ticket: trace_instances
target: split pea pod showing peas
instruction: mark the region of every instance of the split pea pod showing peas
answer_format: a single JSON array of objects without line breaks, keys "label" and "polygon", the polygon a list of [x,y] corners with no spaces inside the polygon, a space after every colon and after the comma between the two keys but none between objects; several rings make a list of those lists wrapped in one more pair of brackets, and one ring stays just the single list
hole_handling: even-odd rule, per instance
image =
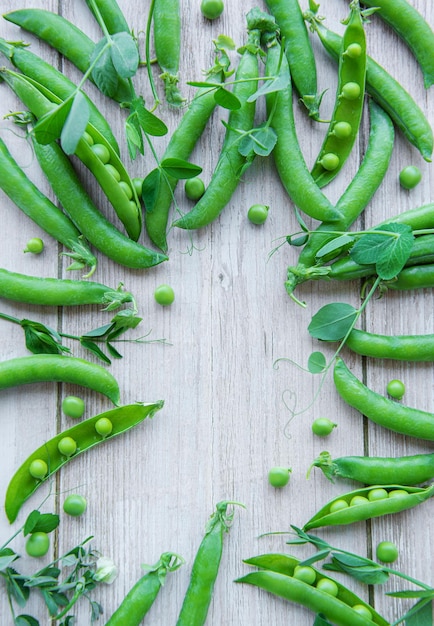
[{"label": "split pea pod showing peas", "polygon": [[[76,85],[69,80],[66,76],[25,47],[18,44],[14,45],[0,38],[0,52],[10,60],[13,65],[23,73],[26,77],[34,82],[35,86],[49,98],[57,97],[58,101],[63,100],[74,93]],[[82,92],[87,102],[90,112],[89,122],[102,134],[111,145],[115,151],[119,154],[119,146],[107,121],[87,95]]]},{"label": "split pea pod showing peas", "polygon": [[382,484],[357,489],[332,499],[313,516],[303,527],[304,531],[327,526],[346,525],[385,515],[397,513],[414,507],[434,496],[434,484],[425,488],[397,485],[386,485]]},{"label": "split pea pod showing peas", "polygon": [[[140,203],[130,177],[117,153],[101,133],[93,125],[87,124],[85,136],[79,141],[75,154],[92,173],[104,192],[124,226],[130,238],[137,240],[140,234],[142,219]],[[35,83],[22,74],[4,68],[0,71],[2,77],[32,114],[39,119],[53,111],[56,99],[50,100],[38,89]],[[130,200],[126,194],[124,187],[133,192]],[[57,137],[44,138],[44,143],[49,143]]]},{"label": "split pea pod showing peas", "polygon": [[243,156],[239,150],[240,133],[252,130],[254,122],[256,102],[249,102],[249,98],[254,95],[257,89],[257,80],[259,76],[258,56],[261,52],[260,43],[261,32],[266,29],[275,29],[274,20],[268,15],[253,9],[247,15],[248,40],[238,64],[235,76],[235,83],[233,87],[233,93],[241,103],[241,107],[230,111],[226,132],[221,152],[210,182],[204,194],[191,211],[175,221],[172,225],[185,229],[198,229],[211,223],[218,217],[228,203],[238,185],[242,174],[251,163],[254,155]]},{"label": "split pea pod showing peas", "polygon": [[272,114],[271,126],[277,135],[277,142],[273,151],[274,160],[281,181],[290,198],[299,209],[314,219],[321,221],[337,221],[344,216],[334,207],[312,178],[301,151],[296,132],[292,102],[292,90],[286,57],[281,55],[281,48],[276,36],[273,35],[267,38],[267,56],[265,74],[269,77],[276,76],[279,71],[284,75],[288,75],[288,87],[275,93],[266,94],[266,105],[268,114]]},{"label": "split pea pod showing peas", "polygon": [[166,579],[167,573],[177,570],[185,561],[175,553],[167,552],[161,555],[159,561],[154,565],[150,567],[146,566],[147,572],[131,589],[127,594],[121,604],[105,624],[105,626],[135,626],[139,626],[151,607]]},{"label": "split pea pod showing peas", "polygon": [[389,24],[409,47],[419,64],[423,74],[425,89],[434,84],[434,58],[432,51],[434,48],[434,33],[430,26],[418,11],[405,0],[364,0],[363,4],[368,7],[375,7],[378,9],[375,14]]},{"label": "split pea pod showing peas", "polygon": [[[84,74],[91,64],[91,59],[96,45],[87,35],[71,22],[58,14],[44,9],[28,8],[13,11],[3,15],[4,18],[39,38],[59,52]],[[116,101],[121,103],[130,101],[132,97],[131,90],[127,82],[123,79],[119,79],[116,93],[111,97]]]},{"label": "split pea pod showing peas", "polygon": [[251,584],[277,596],[301,605],[316,613],[320,613],[337,626],[388,626],[388,622],[368,604],[353,592],[336,580],[309,566],[304,567],[299,560],[289,555],[274,553],[261,555],[244,560],[246,564],[257,567],[259,571],[251,572],[234,582]]},{"label": "split pea pod showing peas", "polygon": [[228,513],[228,506],[239,503],[223,501],[216,504],[216,509],[208,521],[204,536],[195,557],[191,573],[190,580],[176,625],[181,626],[204,626],[212,598],[213,591],[218,572],[223,551],[223,542],[224,534],[228,532],[234,516],[233,512]]},{"label": "split pea pod showing peas", "polygon": [[105,305],[112,310],[123,304],[134,300],[131,293],[122,291],[121,286],[116,290],[97,282],[52,278],[44,278],[17,273],[0,268],[0,297],[17,302],[22,302],[30,304],[48,306],[71,306],[97,304]]},{"label": "split pea pod showing peas", "polygon": [[[155,403],[144,404],[140,403],[127,405],[110,410],[85,420],[58,434],[34,451],[24,462],[16,472],[10,481],[6,492],[5,503],[6,515],[11,523],[15,520],[24,502],[45,482],[56,472],[73,458],[99,444],[125,432],[138,424],[148,417],[152,418],[156,412],[163,407],[163,400]],[[59,450],[59,443],[68,436],[77,443],[77,450],[69,457],[62,454]],[[30,471],[31,466],[34,461],[41,461],[47,466],[47,472],[39,478],[35,478]],[[103,436],[97,432],[96,425],[100,419],[109,420],[112,426],[111,434]]]},{"label": "split pea pod showing peas", "polygon": [[0,390],[23,385],[44,382],[60,382],[73,384],[91,389],[108,397],[115,405],[119,405],[120,399],[119,385],[111,373],[102,366],[77,357],[49,354],[39,354],[9,359],[0,362]]},{"label": "split pea pod showing peas", "polygon": [[342,43],[339,58],[339,73],[336,99],[331,121],[319,153],[312,170],[312,175],[317,184],[321,187],[329,183],[343,167],[350,154],[359,130],[363,110],[365,90],[366,72],[366,40],[359,3],[354,1],[350,3],[351,10],[342,39]]},{"label": "split pea pod showing peas", "polygon": [[45,145],[40,144],[32,137],[36,157],[53,190],[64,209],[86,238],[95,248],[122,266],[138,269],[148,268],[167,260],[167,256],[147,248],[129,238],[118,230],[112,223],[107,220],[97,208],[87,193],[83,188],[71,162],[61,149],[56,142]]},{"label": "split pea pod showing peas", "polygon": [[88,248],[82,234],[68,217],[47,197],[33,184],[11,155],[5,143],[0,139],[0,187],[11,200],[32,220],[57,241],[69,249],[81,266],[89,265],[88,277],[96,270],[97,260]]},{"label": "split pea pod showing peas", "polygon": [[[424,113],[411,96],[385,69],[368,56],[366,70],[366,90],[374,99],[388,114],[410,143],[416,147],[426,161],[431,161],[434,141],[432,128]],[[318,35],[322,44],[331,57],[338,61],[342,40],[341,36],[326,28],[313,11],[305,12],[305,17],[310,23],[312,28]]]},{"label": "split pea pod showing peas", "polygon": [[333,459],[329,452],[323,450],[311,466],[320,468],[328,479],[332,482],[337,478],[353,480],[369,485],[377,485],[383,482],[387,484],[418,485],[434,478],[434,453],[419,454],[401,457],[380,457],[346,456]]},{"label": "split pea pod showing peas", "polygon": [[319,121],[319,108],[322,97],[317,90],[317,71],[315,58],[309,36],[298,0],[290,0],[285,2],[281,0],[266,0],[267,7],[275,18],[280,30],[281,37],[285,40],[285,50],[293,82],[302,102],[307,108],[311,118]]},{"label": "split pea pod showing peas", "polygon": [[354,408],[373,422],[392,431],[405,435],[415,437],[423,440],[434,441],[434,415],[428,412],[405,406],[371,390],[352,374],[341,358],[336,358],[333,375],[335,386],[339,394],[346,403]]}]

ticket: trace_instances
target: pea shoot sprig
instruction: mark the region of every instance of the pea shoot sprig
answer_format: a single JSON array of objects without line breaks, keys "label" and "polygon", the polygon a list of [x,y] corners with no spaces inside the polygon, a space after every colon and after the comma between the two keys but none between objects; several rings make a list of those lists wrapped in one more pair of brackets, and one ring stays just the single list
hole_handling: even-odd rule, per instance
[{"label": "pea shoot sprig", "polygon": [[303,560],[301,564],[307,566],[330,557],[330,560],[323,565],[323,569],[330,571],[335,571],[347,574],[364,584],[373,585],[385,583],[391,575],[396,576],[420,588],[415,590],[405,590],[393,592],[386,592],[386,595],[397,598],[417,599],[416,603],[401,617],[390,625],[395,626],[405,621],[406,626],[416,626],[417,624],[432,625],[432,611],[434,596],[434,588],[404,573],[372,560],[342,549],[334,547],[323,539],[308,533],[295,526],[291,525],[292,530],[297,537],[288,541],[288,545],[301,545],[309,543],[317,549],[317,553]]}]

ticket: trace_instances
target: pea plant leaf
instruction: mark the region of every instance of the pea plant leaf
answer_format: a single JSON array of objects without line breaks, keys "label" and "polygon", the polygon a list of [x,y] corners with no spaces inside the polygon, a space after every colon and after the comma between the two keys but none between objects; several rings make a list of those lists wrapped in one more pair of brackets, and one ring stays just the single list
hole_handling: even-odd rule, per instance
[{"label": "pea plant leaf", "polygon": [[64,124],[72,106],[72,99],[68,98],[60,104],[56,106],[50,111],[39,118],[32,131],[38,143],[46,145],[60,138]]},{"label": "pea plant leaf", "polygon": [[5,548],[1,550],[0,551],[0,572],[3,571],[9,567],[13,561],[20,557],[14,551],[9,548]]},{"label": "pea plant leaf", "polygon": [[130,118],[136,116],[140,128],[147,134],[153,136],[162,136],[167,135],[168,129],[165,123],[159,118],[147,109],[146,109],[143,97],[138,97],[133,100],[131,104],[131,111]]},{"label": "pea plant leaf", "polygon": [[166,173],[174,178],[179,179],[188,179],[197,176],[202,172],[202,168],[185,160],[173,157],[164,159],[160,162],[160,166]]},{"label": "pea plant leaf", "polygon": [[222,107],[231,111],[241,109],[241,103],[239,98],[227,89],[223,87],[219,87],[214,94],[214,98],[217,104]]},{"label": "pea plant leaf", "polygon": [[[433,602],[422,598],[401,617],[399,623],[405,623],[405,626],[433,626],[434,623],[433,618]],[[388,593],[387,593],[387,595],[393,595]]]},{"label": "pea plant leaf", "polygon": [[61,132],[60,139],[61,146],[66,154],[71,155],[75,153],[78,144],[84,133],[90,118],[90,110],[88,102],[84,95],[81,91],[78,91],[73,99],[71,107],[67,116]]},{"label": "pea plant leaf", "polygon": [[334,237],[331,241],[327,242],[316,254],[316,259],[321,259],[325,256],[331,253],[338,251],[344,247],[346,247],[354,242],[354,237],[347,234]]},{"label": "pea plant leaf", "polygon": [[274,130],[266,124],[264,124],[259,127],[252,130],[243,137],[239,143],[238,150],[242,156],[246,157],[253,152],[260,156],[268,156],[274,148],[277,142],[277,136]]},{"label": "pea plant leaf", "polygon": [[[357,580],[366,584],[382,584],[388,580],[389,574],[379,565],[374,562],[368,560],[362,559],[356,555],[337,554],[333,554],[331,563],[324,564],[323,568],[330,571],[334,571],[343,572],[350,575]],[[356,564],[359,563],[365,562],[362,564]]]},{"label": "pea plant leaf", "polygon": [[80,343],[83,347],[91,352],[100,359],[107,364],[111,364],[111,361],[101,349],[98,344],[84,337],[80,337]]},{"label": "pea plant leaf", "polygon": [[63,345],[61,337],[55,330],[41,323],[26,319],[21,319],[20,324],[23,329],[25,337],[25,343],[28,350],[34,354],[56,354],[69,353],[70,349]]},{"label": "pea plant leaf", "polygon": [[[361,236],[359,240],[355,243],[350,252],[351,258],[356,262],[363,265],[375,264],[377,273],[380,278],[388,280],[396,276],[404,266],[410,255],[413,244],[414,238],[411,227],[405,224],[393,223],[377,227],[376,232],[368,233]],[[378,231],[389,232],[394,234],[390,236],[379,234]]]},{"label": "pea plant leaf", "polygon": [[15,617],[14,624],[14,626],[40,626],[40,622],[32,616],[23,614],[24,615],[19,615]]},{"label": "pea plant leaf", "polygon": [[255,102],[259,97],[282,90],[288,87],[290,79],[289,72],[282,70],[276,77],[271,80],[267,80],[258,90],[247,99],[247,102]]},{"label": "pea plant leaf", "polygon": [[165,183],[162,180],[162,174],[161,169],[157,167],[150,172],[145,178],[143,182],[142,189],[142,198],[145,206],[148,213],[152,213],[155,207],[155,204],[159,193],[160,185]]},{"label": "pea plant leaf", "polygon": [[139,64],[139,55],[137,46],[132,36],[128,33],[123,31],[112,35],[112,44],[110,50],[112,62],[119,76],[126,79],[131,78],[137,71]]},{"label": "pea plant leaf", "polygon": [[125,124],[125,128],[127,145],[129,154],[131,159],[134,160],[137,156],[137,152],[143,155],[144,153],[144,144],[139,122],[136,115],[132,114],[126,119]]},{"label": "pea plant leaf", "polygon": [[354,323],[357,318],[358,312],[352,305],[345,303],[331,303],[322,307],[312,318],[308,328],[308,333],[313,337],[325,341],[338,341],[344,338]]},{"label": "pea plant leaf", "polygon": [[316,351],[309,356],[308,363],[308,369],[310,373],[314,374],[318,373],[322,373],[325,369],[327,364],[325,356],[322,352]]},{"label": "pea plant leaf", "polygon": [[113,63],[109,45],[106,38],[104,37],[96,44],[93,53],[91,57],[90,62],[93,67],[91,74],[93,80],[102,93],[111,98],[116,92],[119,81],[119,76]]}]

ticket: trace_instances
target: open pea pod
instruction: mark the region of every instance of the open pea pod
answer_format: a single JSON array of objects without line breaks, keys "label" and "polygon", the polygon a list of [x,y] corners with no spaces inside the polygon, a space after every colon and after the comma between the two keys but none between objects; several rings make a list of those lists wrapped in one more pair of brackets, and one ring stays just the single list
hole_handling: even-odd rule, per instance
[{"label": "open pea pod", "polygon": [[[371,625],[388,626],[388,622],[368,604],[358,596],[336,580],[309,566],[309,571],[312,575],[308,583],[300,577],[293,576],[297,567],[303,565],[301,561],[289,555],[276,553],[271,553],[250,558],[244,561],[246,564],[258,567],[260,571],[252,572],[234,582],[244,582],[261,588],[278,596],[302,605],[316,612],[322,614],[338,626],[366,626]],[[320,588],[322,583],[318,586],[319,580],[326,581],[337,591],[335,596]]]},{"label": "open pea pod", "polygon": [[395,485],[377,485],[354,490],[331,500],[316,513],[303,527],[304,531],[326,526],[350,524],[381,516],[400,512],[413,507],[427,500],[434,495],[434,484],[424,488]]},{"label": "open pea pod", "polygon": [[[5,503],[5,510],[8,520],[12,523],[16,518],[22,505],[39,487],[53,476],[61,467],[80,454],[107,440],[123,433],[137,425],[145,419],[153,417],[155,413],[163,407],[164,401],[160,401],[153,403],[139,403],[127,405],[110,410],[92,417],[58,434],[38,448],[27,458],[11,479],[6,492]],[[76,452],[68,456],[59,451],[59,442],[68,436],[77,444]],[[31,466],[34,461],[46,463],[47,470],[46,474],[40,478],[35,478],[31,473]],[[106,424],[111,425],[111,430],[109,434],[99,434],[95,424],[102,419],[107,420]]]}]

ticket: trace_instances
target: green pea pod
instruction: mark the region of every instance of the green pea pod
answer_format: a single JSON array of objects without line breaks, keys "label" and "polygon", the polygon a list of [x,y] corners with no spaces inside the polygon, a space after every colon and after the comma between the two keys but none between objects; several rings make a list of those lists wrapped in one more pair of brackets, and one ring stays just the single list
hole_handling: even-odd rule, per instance
[{"label": "green pea pod", "polygon": [[360,127],[364,102],[366,75],[366,40],[360,8],[358,2],[352,2],[350,15],[347,21],[339,56],[339,77],[335,104],[331,122],[317,158],[312,169],[312,175],[317,184],[321,187],[329,183],[343,167],[351,152]]},{"label": "green pea pod", "polygon": [[55,354],[37,354],[28,356],[13,358],[0,362],[0,390],[22,385],[44,382],[60,382],[73,384],[91,389],[108,397],[115,405],[119,405],[120,399],[119,385],[113,375],[105,368],[95,363],[80,358]]},{"label": "green pea pod", "polygon": [[[33,81],[40,91],[50,100],[56,95],[59,101],[64,100],[75,92],[77,86],[54,67],[22,45],[16,44],[14,45],[0,38],[0,52],[10,60],[12,64],[26,76]],[[111,145],[119,156],[119,146],[115,137],[107,121],[87,95],[81,92],[84,96],[88,105],[90,113],[89,123],[99,131]]]},{"label": "green pea pod", "polygon": [[388,484],[416,485],[434,479],[434,453],[413,455],[401,457],[382,457],[348,456],[333,459],[329,452],[323,451],[313,462],[312,467],[317,467],[321,469],[326,477],[332,482],[337,478],[353,480],[369,485],[374,485],[384,482]]},{"label": "green pea pod", "polygon": [[358,354],[369,357],[417,362],[430,362],[434,361],[434,334],[408,335],[384,335],[365,331],[358,329],[353,329],[347,338],[345,344],[349,349]]},{"label": "green pea pod", "polygon": [[101,17],[110,35],[121,32],[125,32],[129,33],[130,31],[128,24],[125,17],[116,0],[86,0],[87,5],[97,20]]},{"label": "green pea pod", "polygon": [[[432,127],[421,109],[411,96],[387,71],[368,56],[366,72],[366,90],[388,114],[410,143],[416,147],[426,161],[431,162],[434,142]],[[306,12],[305,17],[310,23],[313,29],[318,35],[322,44],[331,57],[338,61],[342,40],[341,36],[326,28],[320,19],[313,12]]]},{"label": "green pea pod", "polygon": [[96,268],[98,262],[89,249],[81,233],[70,219],[41,192],[26,175],[12,156],[3,140],[0,137],[0,187],[22,212],[47,233],[71,251],[67,254],[76,261],[67,269],[78,269],[88,265],[90,269],[86,277],[92,276]]},{"label": "green pea pod", "polygon": [[[5,502],[5,509],[8,520],[12,523],[16,518],[24,502],[43,484],[56,472],[73,458],[99,444],[127,431],[149,417],[150,418],[163,407],[163,401],[146,404],[140,403],[122,406],[87,419],[60,433],[35,450],[24,462],[14,475],[9,483],[6,493]],[[71,437],[77,444],[77,450],[72,457],[66,457],[59,452],[58,443],[65,437]],[[47,475],[41,479],[37,479],[32,476],[29,470],[31,463],[36,460],[43,460],[49,469]],[[100,436],[94,426],[101,417],[110,420],[112,427],[111,434],[104,437]]]},{"label": "green pea pod", "polygon": [[24,302],[30,304],[46,306],[73,306],[93,304],[106,304],[106,310],[114,310],[122,304],[135,301],[131,293],[122,291],[122,284],[115,290],[101,283],[88,281],[51,278],[44,278],[11,272],[0,267],[0,297],[17,302]]},{"label": "green pea pod", "polygon": [[[434,495],[434,485],[423,488],[395,485],[376,485],[354,490],[331,500],[314,515],[303,527],[304,531],[327,526],[346,525],[385,515],[397,513],[414,507],[424,502]],[[383,489],[386,495],[382,498],[377,500],[369,500],[369,494],[375,489]]]},{"label": "green pea pod", "polygon": [[209,520],[206,528],[205,535],[196,554],[191,573],[190,581],[177,622],[177,626],[203,626],[206,620],[222,555],[224,533],[228,532],[233,518],[233,512],[228,514],[227,509],[230,504],[239,504],[226,501],[221,501],[216,506],[216,510]]},{"label": "green pea pod", "polygon": [[144,566],[147,571],[145,575],[141,578],[136,583],[127,594],[123,601],[106,623],[105,626],[126,626],[139,626],[151,607],[164,583],[168,572],[172,572],[178,569],[185,561],[177,555],[170,552],[167,552],[162,554],[158,562],[152,566]]},{"label": "green pea pod", "polygon": [[434,287],[434,264],[428,264],[420,266],[407,267],[402,270],[395,278],[384,282],[383,285],[389,289],[396,290],[401,290],[424,289]]},{"label": "green pea pod", "polygon": [[434,228],[434,203],[428,203],[421,206],[412,208],[408,210],[404,211],[397,215],[393,216],[382,222],[378,225],[383,225],[392,222],[409,225],[413,230],[432,229]]},{"label": "green pea pod", "polygon": [[158,64],[162,72],[160,77],[164,81],[166,101],[173,106],[182,106],[185,100],[179,90],[178,85],[179,79],[178,75],[181,49],[181,21],[180,0],[155,0],[153,16],[153,23],[154,45]]},{"label": "green pea pod", "polygon": [[[2,17],[26,30],[47,43],[54,49],[59,52],[84,74],[89,69],[96,45],[87,35],[71,22],[58,14],[44,9],[28,8],[9,12]],[[129,83],[123,79],[119,78],[117,88],[112,98],[119,103],[130,102],[133,97]]]},{"label": "green pea pod", "polygon": [[[103,190],[129,235],[132,239],[137,240],[141,232],[142,217],[140,203],[129,175],[125,167],[116,152],[99,131],[89,123],[85,129],[92,144],[102,144],[108,152],[109,158],[106,164],[95,154],[90,143],[84,138],[80,139],[75,154],[93,174]],[[35,82],[22,75],[2,67],[0,71],[2,77],[30,111],[38,119],[51,113],[61,101],[53,93],[53,100],[48,99],[37,87]],[[119,182],[125,183],[133,192],[132,200],[129,200],[122,187],[107,167],[107,165],[112,166],[119,176]]]},{"label": "green pea pod", "polygon": [[[234,582],[248,583],[262,588],[274,594],[307,607],[317,613],[321,613],[338,626],[366,626],[374,624],[378,626],[388,626],[389,623],[368,604],[353,592],[339,582],[310,566],[309,568],[315,576],[314,581],[310,584],[294,577],[295,569],[301,565],[301,561],[289,555],[274,553],[261,555],[244,560],[244,563],[257,567],[262,571],[250,573]],[[322,580],[332,581],[337,590],[337,595],[333,596],[316,588],[317,581]],[[364,607],[365,615],[359,613],[352,607]]]},{"label": "green pea pod", "polygon": [[428,412],[405,406],[371,390],[353,375],[341,358],[337,358],[334,367],[334,381],[336,389],[344,401],[375,423],[397,433],[430,441],[434,441],[434,415]]},{"label": "green pea pod", "polygon": [[40,165],[61,205],[86,239],[97,249],[120,265],[137,269],[144,269],[155,266],[168,259],[166,255],[147,248],[129,238],[118,230],[112,223],[108,221],[98,209],[82,186],[73,166],[56,142],[45,145],[40,144],[32,137],[35,154]]},{"label": "green pea pod", "polygon": [[375,7],[377,10],[376,14],[393,28],[395,31],[409,47],[419,64],[423,74],[424,80],[424,85],[427,89],[434,84],[434,58],[432,51],[434,48],[434,33],[430,26],[418,11],[410,4],[405,0],[364,0],[363,4],[368,7]]}]

